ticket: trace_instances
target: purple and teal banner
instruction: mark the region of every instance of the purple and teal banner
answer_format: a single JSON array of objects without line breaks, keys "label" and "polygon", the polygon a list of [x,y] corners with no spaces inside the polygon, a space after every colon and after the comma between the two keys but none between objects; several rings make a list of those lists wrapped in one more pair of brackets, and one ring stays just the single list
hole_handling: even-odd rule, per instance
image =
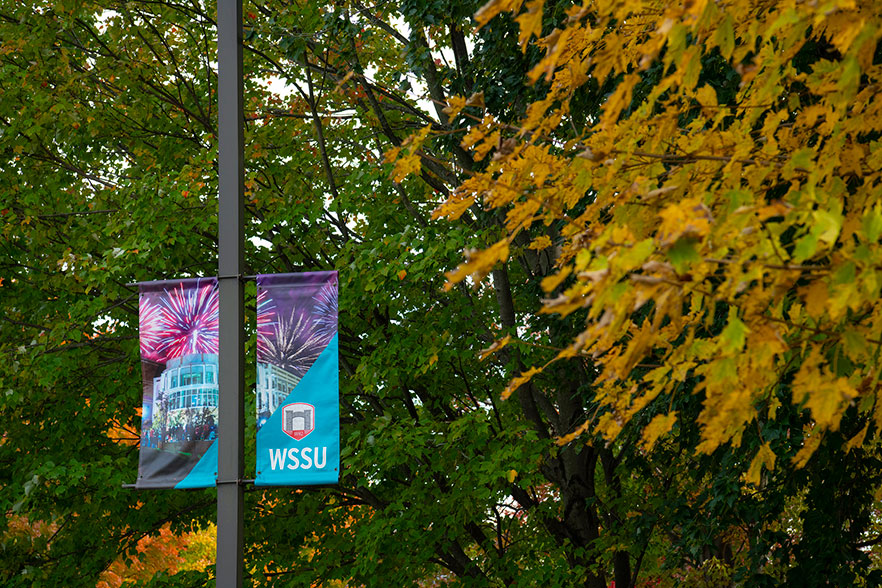
[{"label": "purple and teal banner", "polygon": [[257,393],[256,485],[280,485],[293,486],[338,483],[340,449],[339,426],[337,307],[338,291],[337,273],[332,271],[294,274],[258,275],[257,280]]},{"label": "purple and teal banner", "polygon": [[140,341],[143,393],[141,437],[137,488],[202,488],[215,486],[217,466],[218,380],[218,293],[216,277],[140,283],[139,309]]}]

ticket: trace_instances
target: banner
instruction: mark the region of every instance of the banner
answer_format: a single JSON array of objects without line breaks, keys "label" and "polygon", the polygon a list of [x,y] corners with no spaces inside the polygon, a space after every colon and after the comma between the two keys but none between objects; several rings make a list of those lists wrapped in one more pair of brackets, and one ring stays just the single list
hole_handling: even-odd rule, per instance
[{"label": "banner", "polygon": [[337,272],[311,272],[313,273],[261,275],[257,277],[257,393],[256,485],[289,485],[294,486],[338,483],[339,475],[339,426],[337,308]]},{"label": "banner", "polygon": [[143,394],[141,437],[137,488],[202,488],[215,486],[217,467],[218,371],[218,294],[216,277],[140,283],[139,310],[140,342]]}]

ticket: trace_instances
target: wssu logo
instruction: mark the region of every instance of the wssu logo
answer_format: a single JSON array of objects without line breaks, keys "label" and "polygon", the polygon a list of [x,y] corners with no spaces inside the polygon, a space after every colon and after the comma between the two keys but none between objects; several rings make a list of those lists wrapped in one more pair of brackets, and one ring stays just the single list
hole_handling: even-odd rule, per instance
[{"label": "wssu logo", "polygon": [[298,441],[302,440],[314,430],[315,426],[315,406],[305,403],[292,403],[282,407],[282,413],[281,426],[284,433],[289,436]]}]

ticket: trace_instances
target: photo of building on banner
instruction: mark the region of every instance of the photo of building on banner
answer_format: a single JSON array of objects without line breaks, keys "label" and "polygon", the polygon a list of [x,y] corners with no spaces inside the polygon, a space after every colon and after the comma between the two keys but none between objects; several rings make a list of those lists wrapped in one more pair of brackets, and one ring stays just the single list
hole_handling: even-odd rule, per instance
[{"label": "photo of building on banner", "polygon": [[136,488],[202,488],[215,486],[217,466],[218,378],[218,325],[219,315],[217,280],[213,278],[197,278],[139,284],[139,318],[143,397],[138,479]]},{"label": "photo of building on banner", "polygon": [[332,271],[295,274],[258,275],[257,280],[257,393],[256,485],[312,485],[337,483],[339,476],[339,423],[337,310],[338,292],[337,273]]}]

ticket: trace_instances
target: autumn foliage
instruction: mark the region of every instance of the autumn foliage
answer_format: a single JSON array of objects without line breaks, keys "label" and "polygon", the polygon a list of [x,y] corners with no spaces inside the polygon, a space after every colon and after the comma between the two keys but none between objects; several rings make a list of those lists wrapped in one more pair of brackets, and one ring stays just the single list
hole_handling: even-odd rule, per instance
[{"label": "autumn foliage", "polygon": [[183,570],[194,570],[203,571],[214,562],[216,547],[216,529],[214,525],[194,533],[173,533],[168,523],[160,529],[158,534],[145,536],[138,540],[133,554],[118,558],[101,576],[95,588],[121,588],[125,586],[142,585],[152,580],[160,573],[171,575]]},{"label": "autumn foliage", "polygon": [[[749,2],[596,2],[571,6],[550,25],[541,0],[527,2],[491,1],[475,16],[484,25],[502,11],[517,16],[520,46],[538,45],[542,55],[527,76],[546,90],[514,127],[487,114],[461,141],[480,159],[489,159],[485,170],[468,178],[434,214],[455,218],[476,203],[505,211],[505,235],[449,274],[450,283],[485,276],[526,233],[530,250],[554,249],[556,272],[542,282],[547,297],[538,312],[564,316],[586,308],[584,328],[552,361],[514,380],[508,392],[554,362],[582,356],[597,366],[596,412],[558,442],[567,444],[586,431],[599,431],[609,442],[657,397],[701,393],[699,452],[709,453],[724,444],[739,446],[745,429],[774,419],[782,401],[807,409],[812,417],[792,438],[802,448],[788,459],[799,467],[808,461],[828,432],[839,430],[845,411],[853,406],[862,425],[848,436],[846,450],[872,443],[882,421],[882,387],[877,359],[881,343],[882,202],[880,198],[882,103],[877,98],[882,72],[877,46],[882,33],[882,20],[874,2],[761,3]],[[581,92],[606,92],[600,113],[576,128],[573,97]],[[643,447],[648,450],[677,424],[677,412],[658,414],[643,426]],[[762,468],[774,470],[777,456],[766,442],[751,459],[746,480],[758,485]],[[465,98],[452,98],[447,112],[455,117],[469,104]]]}]

